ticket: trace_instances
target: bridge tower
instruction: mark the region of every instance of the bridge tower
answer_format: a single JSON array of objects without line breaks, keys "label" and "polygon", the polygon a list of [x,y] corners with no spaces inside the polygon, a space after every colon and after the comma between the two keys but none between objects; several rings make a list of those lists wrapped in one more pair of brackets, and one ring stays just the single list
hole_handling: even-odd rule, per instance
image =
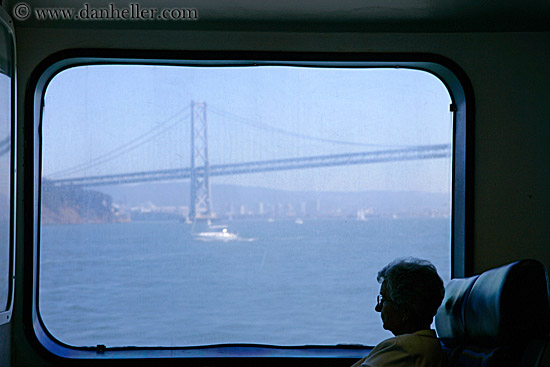
[{"label": "bridge tower", "polygon": [[196,219],[208,219],[213,217],[211,205],[211,200],[209,180],[209,164],[208,157],[206,103],[193,101],[191,103],[191,159],[190,170],[190,204],[189,219],[194,221]]}]

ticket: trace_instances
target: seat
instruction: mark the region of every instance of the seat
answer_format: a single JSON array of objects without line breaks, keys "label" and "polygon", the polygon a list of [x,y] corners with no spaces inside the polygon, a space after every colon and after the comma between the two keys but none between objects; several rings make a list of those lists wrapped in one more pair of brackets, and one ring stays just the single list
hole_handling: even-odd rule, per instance
[{"label": "seat", "polygon": [[539,365],[550,332],[550,312],[548,282],[548,276],[545,266],[537,260],[522,260],[483,273],[469,278],[451,280],[446,287],[445,297],[435,317],[436,329],[444,350],[448,357],[449,367],[478,367],[499,366],[530,367]]}]

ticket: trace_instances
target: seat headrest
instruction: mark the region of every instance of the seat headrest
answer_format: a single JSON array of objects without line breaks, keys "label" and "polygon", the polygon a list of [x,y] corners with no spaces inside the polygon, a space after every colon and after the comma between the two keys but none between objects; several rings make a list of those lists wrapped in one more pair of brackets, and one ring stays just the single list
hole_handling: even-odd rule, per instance
[{"label": "seat headrest", "polygon": [[452,279],[447,285],[445,289],[445,295],[441,305],[438,310],[435,319],[437,332],[440,339],[447,345],[458,345],[466,342],[466,335],[464,321],[464,316],[465,304],[472,287],[478,276],[462,279]]},{"label": "seat headrest", "polygon": [[538,338],[544,338],[550,330],[550,311],[548,289],[548,278],[546,270],[543,264],[535,260],[524,260],[487,271],[478,276],[464,279],[454,279],[449,282],[446,288],[445,297],[436,316],[436,328],[439,336],[446,345],[473,344],[485,346],[494,346],[523,341],[527,339]]}]

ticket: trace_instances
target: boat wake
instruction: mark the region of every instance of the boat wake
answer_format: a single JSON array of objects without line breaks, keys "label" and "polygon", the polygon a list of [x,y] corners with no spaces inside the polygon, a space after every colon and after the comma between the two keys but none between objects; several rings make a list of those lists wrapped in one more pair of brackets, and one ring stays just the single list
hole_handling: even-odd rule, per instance
[{"label": "boat wake", "polygon": [[225,236],[211,235],[211,233],[206,232],[202,232],[194,235],[194,240],[198,241],[207,242],[253,242],[257,240],[257,238],[247,238],[241,237],[237,235],[233,237]]}]

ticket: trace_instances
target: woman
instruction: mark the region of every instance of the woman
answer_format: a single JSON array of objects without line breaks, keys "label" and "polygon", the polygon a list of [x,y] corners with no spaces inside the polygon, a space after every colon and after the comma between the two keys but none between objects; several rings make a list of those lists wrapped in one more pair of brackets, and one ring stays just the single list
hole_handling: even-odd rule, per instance
[{"label": "woman", "polygon": [[444,287],[443,282],[437,273],[435,266],[428,261],[414,258],[396,259],[378,272],[377,280],[381,285],[380,292],[375,310],[381,313],[384,328],[392,332],[395,336],[379,343],[367,356],[356,363],[351,367],[383,367],[387,366],[426,367],[440,367],[444,365],[444,358],[440,343],[434,330],[430,329],[433,319],[444,297]]}]

